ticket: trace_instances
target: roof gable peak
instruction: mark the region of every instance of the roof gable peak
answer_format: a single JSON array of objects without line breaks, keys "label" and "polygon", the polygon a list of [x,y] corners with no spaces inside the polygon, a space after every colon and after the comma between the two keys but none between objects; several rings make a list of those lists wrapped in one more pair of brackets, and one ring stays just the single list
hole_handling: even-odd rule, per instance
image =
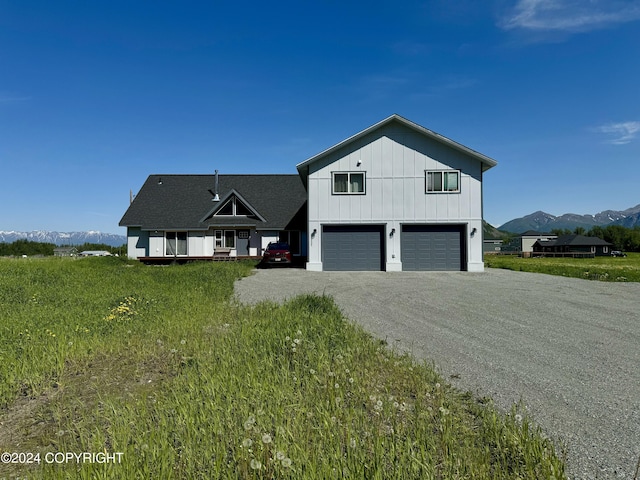
[{"label": "roof gable peak", "polygon": [[267,220],[238,192],[234,189],[231,189],[224,197],[219,200],[212,199],[216,204],[201,220],[202,223],[214,216],[238,216],[255,217],[263,222]]},{"label": "roof gable peak", "polygon": [[491,158],[435,132],[413,122],[395,113],[386,118],[325,150],[298,164],[296,167],[303,180],[308,175],[309,165],[342,148],[387,125],[396,122],[423,135],[439,142],[449,147],[462,152],[474,158],[482,163],[482,169],[484,172],[498,163]]}]

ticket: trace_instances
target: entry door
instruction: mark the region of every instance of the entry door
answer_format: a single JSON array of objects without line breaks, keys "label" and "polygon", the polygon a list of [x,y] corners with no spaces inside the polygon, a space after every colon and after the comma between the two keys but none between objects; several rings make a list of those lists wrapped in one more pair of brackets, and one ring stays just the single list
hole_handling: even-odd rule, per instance
[{"label": "entry door", "polygon": [[237,230],[237,256],[249,256],[249,244],[250,230]]}]

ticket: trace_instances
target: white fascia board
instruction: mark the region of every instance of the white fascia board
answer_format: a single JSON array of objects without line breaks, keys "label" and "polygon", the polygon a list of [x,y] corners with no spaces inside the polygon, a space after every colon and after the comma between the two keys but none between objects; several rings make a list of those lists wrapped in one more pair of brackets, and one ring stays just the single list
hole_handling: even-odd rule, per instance
[{"label": "white fascia board", "polygon": [[308,165],[325,156],[364,136],[393,121],[397,121],[402,124],[420,133],[473,157],[480,161],[483,165],[483,172],[497,165],[497,161],[431,130],[421,126],[397,114],[393,114],[385,119],[350,137],[304,161],[296,165],[298,171],[301,175]]}]

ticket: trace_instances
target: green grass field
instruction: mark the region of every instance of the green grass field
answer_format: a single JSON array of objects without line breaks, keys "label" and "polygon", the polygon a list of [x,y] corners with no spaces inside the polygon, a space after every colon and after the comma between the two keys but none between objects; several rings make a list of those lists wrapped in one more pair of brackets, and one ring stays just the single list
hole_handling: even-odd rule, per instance
[{"label": "green grass field", "polygon": [[479,400],[450,388],[431,368],[392,351],[343,318],[329,297],[301,296],[283,305],[264,303],[252,307],[235,304],[231,298],[234,280],[251,273],[252,263],[196,264],[153,268],[114,258],[82,259],[0,259],[0,478],[150,478],[165,479],[310,478],[425,479],[564,478],[564,467],[550,443],[517,407],[505,415],[498,413],[489,400]]},{"label": "green grass field", "polygon": [[506,255],[485,255],[485,265],[492,268],[500,268],[512,270],[556,275],[593,280],[620,282],[640,282],[640,253],[629,253],[627,257],[565,258],[524,258]]}]

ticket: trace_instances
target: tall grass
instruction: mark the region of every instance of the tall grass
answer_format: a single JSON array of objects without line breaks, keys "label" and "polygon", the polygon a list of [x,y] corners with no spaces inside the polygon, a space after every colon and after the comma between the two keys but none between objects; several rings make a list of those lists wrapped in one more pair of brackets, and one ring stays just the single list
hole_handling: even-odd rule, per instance
[{"label": "tall grass", "polygon": [[640,253],[629,253],[627,257],[565,258],[543,258],[537,257],[527,258],[505,255],[485,255],[485,263],[488,267],[547,274],[602,281],[625,282],[640,282]]},{"label": "tall grass", "polygon": [[44,478],[380,478],[562,478],[565,471],[552,446],[516,407],[509,415],[500,415],[492,406],[449,388],[429,367],[393,352],[345,319],[329,297],[301,296],[283,305],[263,303],[253,307],[238,305],[230,299],[234,280],[250,272],[250,264],[204,264],[175,267],[145,267],[112,260],[86,259],[79,261],[0,261],[0,285],[6,294],[1,303],[2,400],[5,407],[4,421],[13,427],[10,435],[0,435],[0,451],[63,452],[122,452],[121,463],[78,463],[0,466],[0,472]]}]

